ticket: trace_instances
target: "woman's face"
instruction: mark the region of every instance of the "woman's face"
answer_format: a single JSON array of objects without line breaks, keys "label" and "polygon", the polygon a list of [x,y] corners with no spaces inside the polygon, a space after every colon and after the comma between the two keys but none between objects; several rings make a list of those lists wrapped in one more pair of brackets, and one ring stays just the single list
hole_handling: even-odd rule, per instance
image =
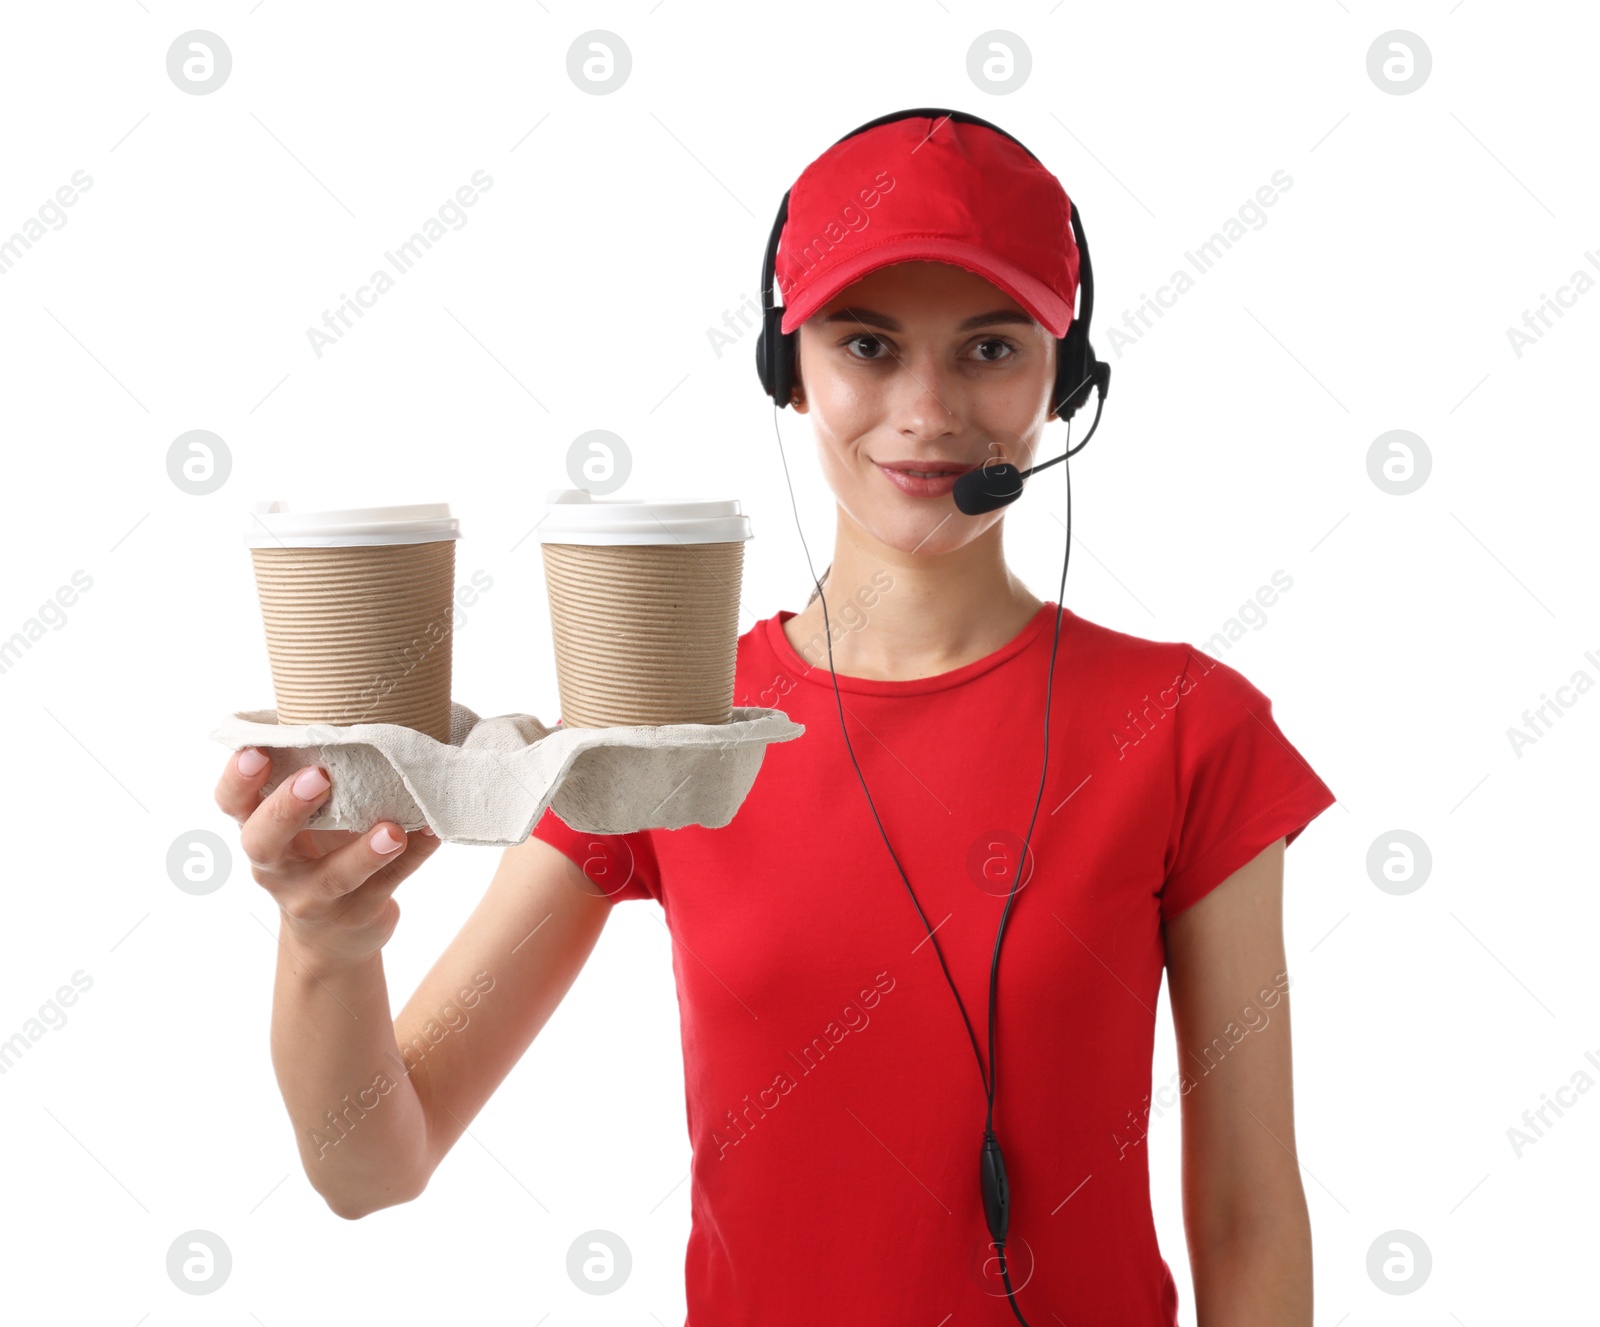
[{"label": "woman's face", "polygon": [[844,512],[878,541],[904,552],[948,552],[971,541],[1003,519],[1004,509],[972,517],[959,513],[949,492],[953,481],[896,480],[888,471],[895,468],[968,469],[1004,460],[1026,469],[1051,412],[1049,399],[1055,376],[1055,340],[1014,299],[975,273],[949,263],[916,261],[880,268],[848,287],[801,325],[796,376],[802,399],[794,408],[812,416],[825,477]]}]

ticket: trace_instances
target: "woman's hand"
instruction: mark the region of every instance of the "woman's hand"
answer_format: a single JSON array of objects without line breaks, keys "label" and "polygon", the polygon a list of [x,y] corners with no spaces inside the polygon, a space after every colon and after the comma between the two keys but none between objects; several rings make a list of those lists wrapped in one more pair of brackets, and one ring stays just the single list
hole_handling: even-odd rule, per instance
[{"label": "woman's hand", "polygon": [[411,840],[394,821],[382,821],[363,833],[306,830],[305,822],[325,800],[332,786],[325,771],[316,765],[303,768],[263,799],[261,791],[271,768],[270,758],[253,747],[230,756],[214,794],[219,807],[241,824],[240,842],[255,879],[271,895],[282,913],[281,940],[308,966],[324,970],[350,967],[376,954],[393,934],[399,918],[399,904],[391,897],[397,886],[435,852],[440,841],[429,828]]}]

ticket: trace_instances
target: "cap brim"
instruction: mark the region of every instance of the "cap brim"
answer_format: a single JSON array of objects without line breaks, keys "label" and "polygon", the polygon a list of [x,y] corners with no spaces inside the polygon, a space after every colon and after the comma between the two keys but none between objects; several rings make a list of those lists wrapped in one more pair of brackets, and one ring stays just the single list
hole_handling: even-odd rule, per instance
[{"label": "cap brim", "polygon": [[1073,317],[1073,308],[1044,283],[978,245],[947,238],[923,236],[893,241],[856,254],[813,282],[792,304],[786,303],[780,330],[789,334],[852,283],[879,268],[907,261],[938,261],[950,263],[980,275],[1011,296],[1056,338],[1064,337]]}]

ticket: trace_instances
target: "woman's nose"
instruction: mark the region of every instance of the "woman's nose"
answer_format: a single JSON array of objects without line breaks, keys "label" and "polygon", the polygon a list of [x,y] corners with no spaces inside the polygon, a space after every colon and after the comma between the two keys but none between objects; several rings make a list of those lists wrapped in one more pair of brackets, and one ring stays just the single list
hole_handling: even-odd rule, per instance
[{"label": "woman's nose", "polygon": [[894,425],[899,431],[930,439],[960,431],[959,385],[936,357],[930,354],[908,356],[901,363],[895,376]]}]

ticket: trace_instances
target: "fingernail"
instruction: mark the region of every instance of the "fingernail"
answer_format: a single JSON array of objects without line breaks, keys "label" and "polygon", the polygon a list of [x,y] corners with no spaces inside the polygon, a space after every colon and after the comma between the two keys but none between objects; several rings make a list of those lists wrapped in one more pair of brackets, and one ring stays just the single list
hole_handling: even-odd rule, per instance
[{"label": "fingernail", "polygon": [[246,777],[254,777],[270,764],[270,758],[259,751],[252,748],[246,748],[239,753],[236,764],[240,774]]},{"label": "fingernail", "polygon": [[375,851],[381,854],[389,854],[403,846],[403,840],[395,838],[386,825],[371,836],[370,845]]},{"label": "fingernail", "polygon": [[329,781],[320,768],[313,766],[302,770],[295,778],[292,785],[292,790],[296,796],[303,800],[313,800],[330,786]]},{"label": "fingernail", "polygon": [[424,826],[421,832],[426,836],[437,837],[437,832],[430,826]]}]

